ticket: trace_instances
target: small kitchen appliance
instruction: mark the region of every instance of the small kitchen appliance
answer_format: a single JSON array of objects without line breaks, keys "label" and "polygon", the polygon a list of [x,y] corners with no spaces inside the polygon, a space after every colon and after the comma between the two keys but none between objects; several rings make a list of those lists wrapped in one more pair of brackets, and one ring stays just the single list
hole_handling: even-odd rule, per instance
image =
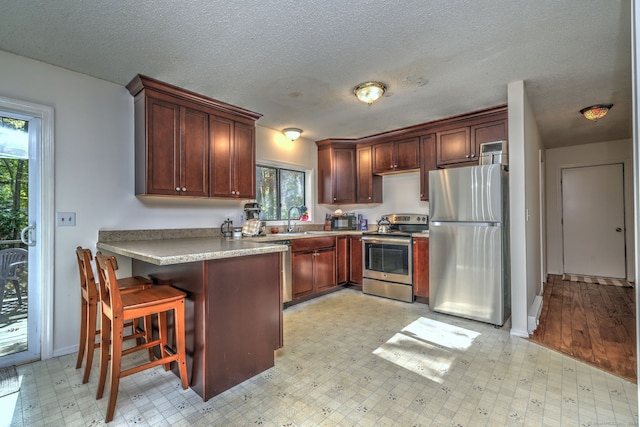
[{"label": "small kitchen appliance", "polygon": [[328,218],[330,222],[330,228],[332,231],[343,230],[357,230],[358,226],[358,221],[356,215],[341,215],[337,216],[333,215]]},{"label": "small kitchen appliance", "polygon": [[488,142],[480,144],[480,150],[479,165],[500,164],[504,166],[508,166],[508,145],[507,141],[496,141],[492,142]]},{"label": "small kitchen appliance", "polygon": [[233,235],[233,229],[234,231],[233,223],[231,219],[226,219],[222,224],[220,228],[221,234],[225,237],[232,237]]},{"label": "small kitchen appliance", "polygon": [[261,211],[261,207],[259,203],[253,202],[251,203],[246,203],[244,206],[244,211],[246,220],[247,219],[259,219]]},{"label": "small kitchen appliance", "polygon": [[377,231],[363,232],[362,236],[363,248],[363,293],[385,297],[407,302],[413,302],[413,276],[412,233],[418,233],[427,232],[429,228],[429,217],[425,214],[389,214],[381,217]]}]

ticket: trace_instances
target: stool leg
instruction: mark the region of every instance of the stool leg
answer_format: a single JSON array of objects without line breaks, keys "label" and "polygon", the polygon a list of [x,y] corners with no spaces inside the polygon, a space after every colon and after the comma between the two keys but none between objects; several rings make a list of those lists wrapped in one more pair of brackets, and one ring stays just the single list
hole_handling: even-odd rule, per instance
[{"label": "stool leg", "polygon": [[109,358],[111,333],[111,321],[106,315],[102,314],[101,321],[100,365],[99,381],[96,395],[96,399],[101,399],[103,395],[106,379],[106,375],[109,362]]},{"label": "stool leg", "polygon": [[121,369],[123,334],[123,322],[119,319],[115,319],[112,325],[111,355],[110,372],[110,384],[109,399],[107,408],[107,412],[105,420],[107,423],[112,421],[117,399]]},{"label": "stool leg", "polygon": [[82,383],[85,384],[89,381],[90,372],[91,372],[95,348],[96,325],[97,319],[97,307],[96,303],[90,303],[87,304],[87,315],[88,319],[87,323],[86,340],[86,351],[87,353],[85,369]]},{"label": "stool leg", "polygon": [[174,311],[175,317],[176,345],[178,353],[178,365],[182,386],[182,388],[186,390],[189,385],[187,374],[186,363],[185,334],[184,311],[184,298],[177,306]]},{"label": "stool leg", "polygon": [[[153,340],[152,333],[153,335],[152,316],[148,315],[144,317],[144,329],[145,337],[147,344]],[[149,361],[153,361],[155,357],[154,354],[153,348],[148,348]],[[162,357],[162,348],[159,355]]]},{"label": "stool leg", "polygon": [[77,359],[76,364],[76,369],[79,369],[81,367],[84,356],[87,339],[87,309],[88,311],[87,302],[82,295],[81,298],[81,315],[80,330],[79,347]]},{"label": "stool leg", "polygon": [[[158,324],[160,344],[160,354],[162,358],[169,354],[165,351],[165,347],[168,343],[167,334],[167,316],[166,312],[162,312],[157,314],[158,318]],[[165,371],[170,371],[170,363],[164,364]]]}]

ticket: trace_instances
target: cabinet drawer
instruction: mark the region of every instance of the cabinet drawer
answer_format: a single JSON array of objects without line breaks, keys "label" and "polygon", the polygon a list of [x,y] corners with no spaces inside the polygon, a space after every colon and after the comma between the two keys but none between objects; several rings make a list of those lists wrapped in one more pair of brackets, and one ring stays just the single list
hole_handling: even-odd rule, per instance
[{"label": "cabinet drawer", "polygon": [[325,237],[310,238],[296,239],[291,241],[292,251],[301,251],[335,247],[336,241],[335,236],[327,236]]}]

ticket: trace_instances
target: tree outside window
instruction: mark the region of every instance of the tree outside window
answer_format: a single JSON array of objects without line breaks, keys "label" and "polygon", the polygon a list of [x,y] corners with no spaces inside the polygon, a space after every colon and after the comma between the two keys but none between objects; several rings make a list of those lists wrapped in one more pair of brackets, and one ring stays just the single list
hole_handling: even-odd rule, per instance
[{"label": "tree outside window", "polygon": [[299,213],[294,210],[291,217],[295,219],[305,214],[305,173],[303,172],[289,169],[258,165],[256,168],[256,185],[257,189],[256,200],[261,206],[261,212],[260,219],[265,220],[287,220],[289,208],[294,207],[302,208]]}]

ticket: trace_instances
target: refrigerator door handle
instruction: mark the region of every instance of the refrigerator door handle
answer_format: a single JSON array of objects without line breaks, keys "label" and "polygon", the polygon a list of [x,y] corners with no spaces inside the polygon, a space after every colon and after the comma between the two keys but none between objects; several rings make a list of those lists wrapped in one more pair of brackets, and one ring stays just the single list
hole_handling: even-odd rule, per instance
[{"label": "refrigerator door handle", "polygon": [[447,221],[430,221],[430,226],[470,226],[474,227],[481,226],[487,226],[494,227],[501,226],[501,222],[461,222],[455,221],[457,222]]}]

